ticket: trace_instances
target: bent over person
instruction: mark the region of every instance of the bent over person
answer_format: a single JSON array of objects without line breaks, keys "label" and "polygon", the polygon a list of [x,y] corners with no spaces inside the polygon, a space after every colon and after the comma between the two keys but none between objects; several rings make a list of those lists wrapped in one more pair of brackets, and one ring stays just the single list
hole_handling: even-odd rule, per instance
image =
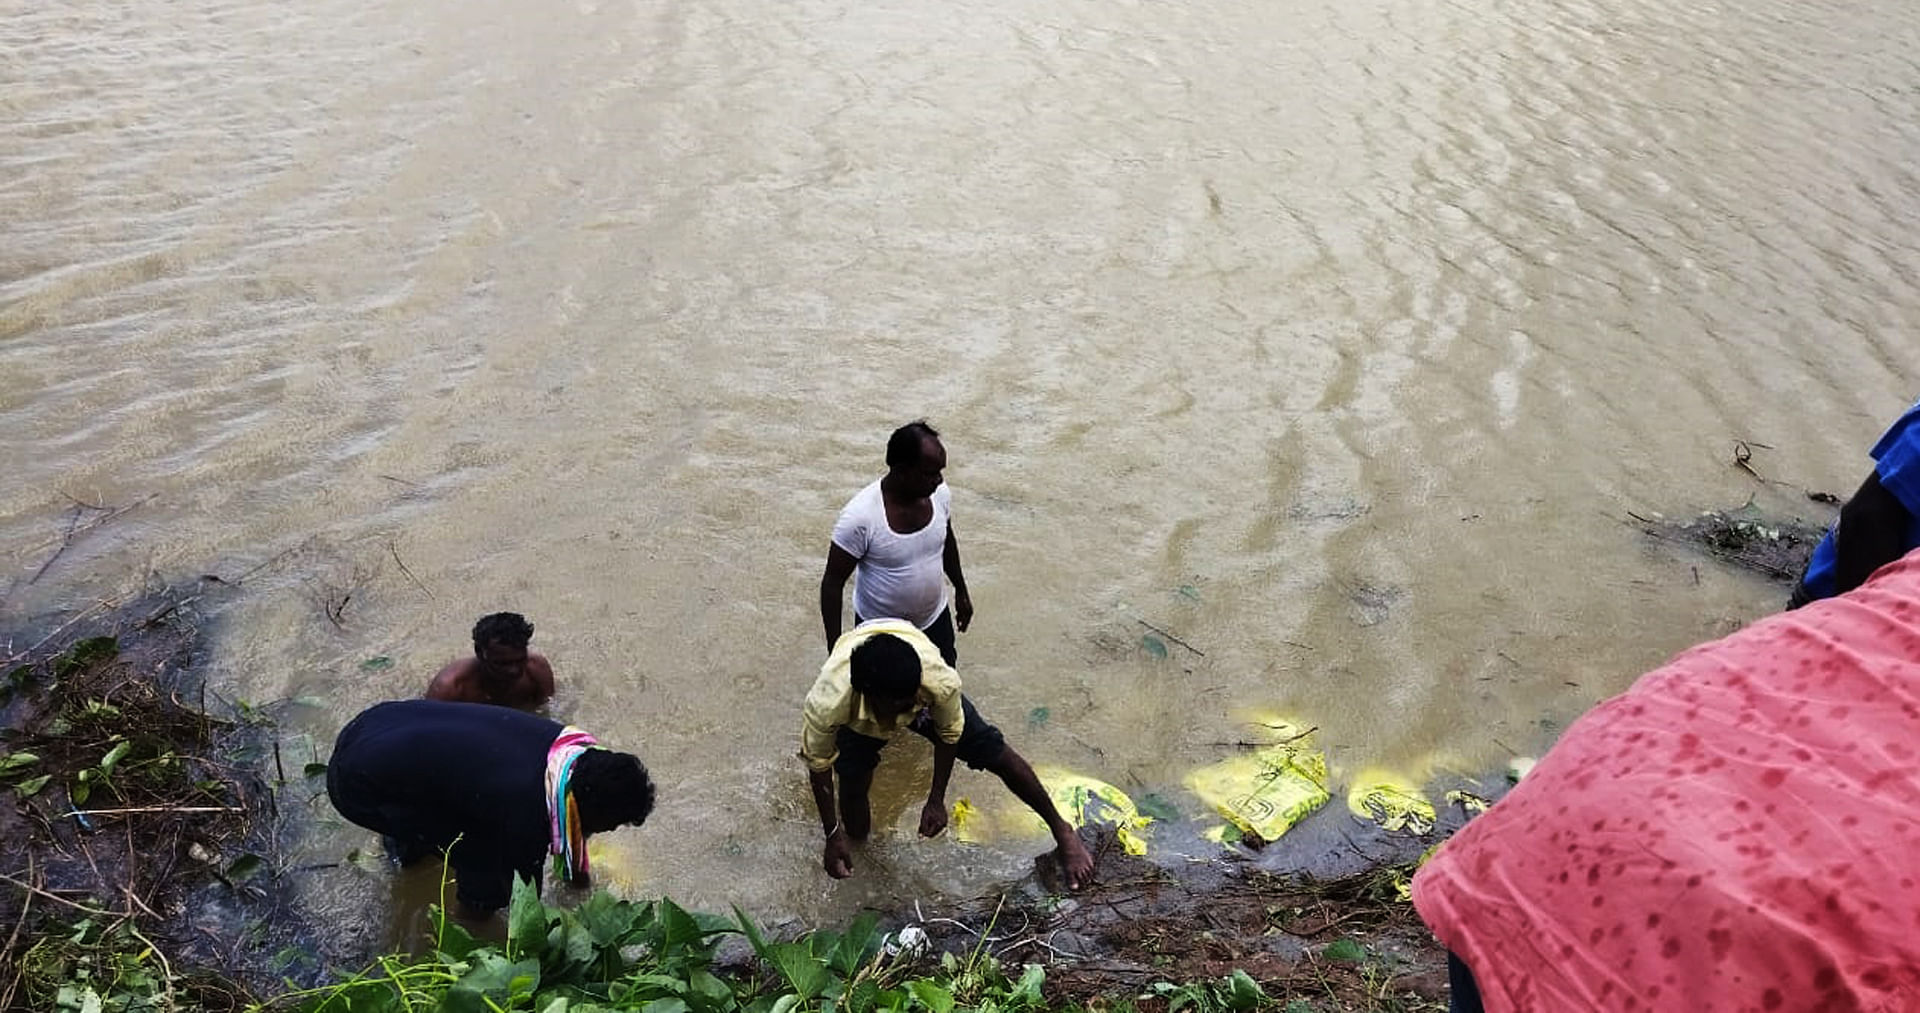
[{"label": "bent over person", "polygon": [[576,886],[589,883],[586,841],[592,834],[644,823],[654,806],[654,786],[642,762],[632,755],[606,750],[584,731],[514,709],[479,704],[410,700],[378,704],[355,717],[339,732],[327,772],[328,795],[342,817],[385,836],[403,865],[444,851],[457,879],[457,896],[463,917],[480,918],[508,903],[516,874],[540,886],[543,860],[551,853],[560,879]]},{"label": "bent over person", "polygon": [[868,794],[881,751],[901,727],[930,740],[935,748],[932,780],[918,830],[926,838],[942,833],[948,822],[945,794],[955,759],[997,775],[1010,791],[1043,819],[1054,837],[1067,886],[1076,889],[1091,882],[1094,860],[1072,827],[1060,814],[1028,762],[1006,743],[999,729],[986,721],[963,695],[958,674],[943,661],[938,647],[913,624],[894,618],[866,622],[838,638],[804,704],[801,755],[806,764],[825,839],[822,867],[835,879],[852,875],[851,844],[865,840],[872,829]]},{"label": "bent over person", "polygon": [[1685,652],[1576,721],[1511,792],[1440,847],[1412,880],[1417,911],[1453,955],[1455,1011],[1902,1011],[1920,1009],[1920,876],[1913,867],[1920,848],[1920,552],[1882,568],[1853,592],[1764,619],[1727,637]]},{"label": "bent over person", "polygon": [[534,626],[518,613],[502,612],[481,617],[472,630],[474,656],[449,663],[434,677],[424,695],[427,699],[488,704],[532,711],[541,707],[554,695],[554,675],[547,658],[528,649]]}]

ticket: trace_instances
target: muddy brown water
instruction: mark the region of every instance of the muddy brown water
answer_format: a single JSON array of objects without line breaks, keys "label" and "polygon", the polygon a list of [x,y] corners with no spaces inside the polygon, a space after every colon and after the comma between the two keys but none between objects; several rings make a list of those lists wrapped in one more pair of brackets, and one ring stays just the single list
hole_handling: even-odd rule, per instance
[{"label": "muddy brown water", "polygon": [[[0,526],[8,626],[138,584],[145,573],[254,575],[220,612],[211,670],[232,697],[305,700],[295,731],[320,743],[365,704],[418,691],[483,611],[524,611],[561,679],[555,712],[645,756],[663,785],[657,819],[617,837],[623,889],[806,919],[1010,882],[1038,846],[911,841],[921,751],[900,750],[879,815],[893,830],[844,886],[822,877],[794,748],[797,703],[822,652],[813,595],[835,510],[877,471],[886,430],[921,415],[947,432],[956,524],[980,614],[959,645],[969,689],[1034,760],[1166,793],[1242,734],[1249,711],[1279,711],[1320,727],[1338,778],[1376,765],[1415,775],[1491,768],[1673,652],[1778,606],[1780,589],[1647,543],[1625,515],[1760,503],[1825,522],[1801,490],[1850,491],[1875,433],[1912,398],[1920,271],[1920,23],[1903,3],[1257,3],[581,1],[11,3],[0,22]],[[312,891],[320,908],[385,883],[381,873],[336,869]],[[321,824],[309,844],[316,865],[368,843],[358,831]],[[1769,485],[1730,464],[1735,439],[1750,443]],[[1183,640],[1158,657],[1145,622]],[[127,505],[109,524],[73,504]],[[993,790],[963,772],[956,795]]]}]

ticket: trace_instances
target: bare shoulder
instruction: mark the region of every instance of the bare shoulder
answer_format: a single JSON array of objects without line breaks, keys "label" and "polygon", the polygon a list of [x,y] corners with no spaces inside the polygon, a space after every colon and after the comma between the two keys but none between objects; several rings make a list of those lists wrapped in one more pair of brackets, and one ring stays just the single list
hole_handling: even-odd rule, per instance
[{"label": "bare shoulder", "polygon": [[539,703],[543,703],[555,694],[555,679],[551,664],[545,656],[537,653],[529,653],[527,672],[537,689],[539,696]]},{"label": "bare shoulder", "polygon": [[459,659],[446,664],[430,682],[424,697],[430,699],[450,701],[466,700],[465,685],[469,673],[474,663],[474,659]]}]

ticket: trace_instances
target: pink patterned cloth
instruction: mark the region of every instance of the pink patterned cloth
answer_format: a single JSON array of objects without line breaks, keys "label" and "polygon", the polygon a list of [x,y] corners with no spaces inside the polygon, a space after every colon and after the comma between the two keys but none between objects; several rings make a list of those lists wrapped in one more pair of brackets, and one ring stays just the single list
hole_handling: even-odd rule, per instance
[{"label": "pink patterned cloth", "polygon": [[583,880],[590,872],[585,833],[582,828],[571,790],[571,777],[574,764],[589,749],[601,748],[593,735],[568,724],[550,745],[544,779],[550,841],[550,852],[555,858],[555,872],[565,883]]},{"label": "pink patterned cloth", "polygon": [[1413,880],[1414,904],[1435,935],[1473,970],[1487,1011],[1669,1010],[1706,1011],[1920,1010],[1920,551],[1886,567],[1855,592],[1760,621],[1726,638],[1689,650],[1581,718],[1510,794],[1444,844]]}]

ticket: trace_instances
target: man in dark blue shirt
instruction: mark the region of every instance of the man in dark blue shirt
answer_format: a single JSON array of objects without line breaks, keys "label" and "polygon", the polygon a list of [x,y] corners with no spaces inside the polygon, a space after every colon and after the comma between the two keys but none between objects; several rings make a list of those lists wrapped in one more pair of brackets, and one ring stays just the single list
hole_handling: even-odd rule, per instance
[{"label": "man in dark blue shirt", "polygon": [[1789,603],[1789,609],[1854,589],[1880,567],[1920,545],[1920,404],[1914,405],[1891,426],[1869,452],[1876,466],[1842,510],[1839,520],[1819,544]]},{"label": "man in dark blue shirt", "polygon": [[652,810],[655,790],[643,764],[634,756],[592,747],[591,737],[545,718],[501,706],[428,700],[378,703],[349,722],[337,738],[328,769],[328,797],[350,822],[390,837],[404,863],[446,850],[455,875],[462,916],[480,918],[508,903],[516,874],[540,885],[542,863],[549,852],[573,859],[573,882],[585,879],[584,837],[625,825],[641,825]]}]

